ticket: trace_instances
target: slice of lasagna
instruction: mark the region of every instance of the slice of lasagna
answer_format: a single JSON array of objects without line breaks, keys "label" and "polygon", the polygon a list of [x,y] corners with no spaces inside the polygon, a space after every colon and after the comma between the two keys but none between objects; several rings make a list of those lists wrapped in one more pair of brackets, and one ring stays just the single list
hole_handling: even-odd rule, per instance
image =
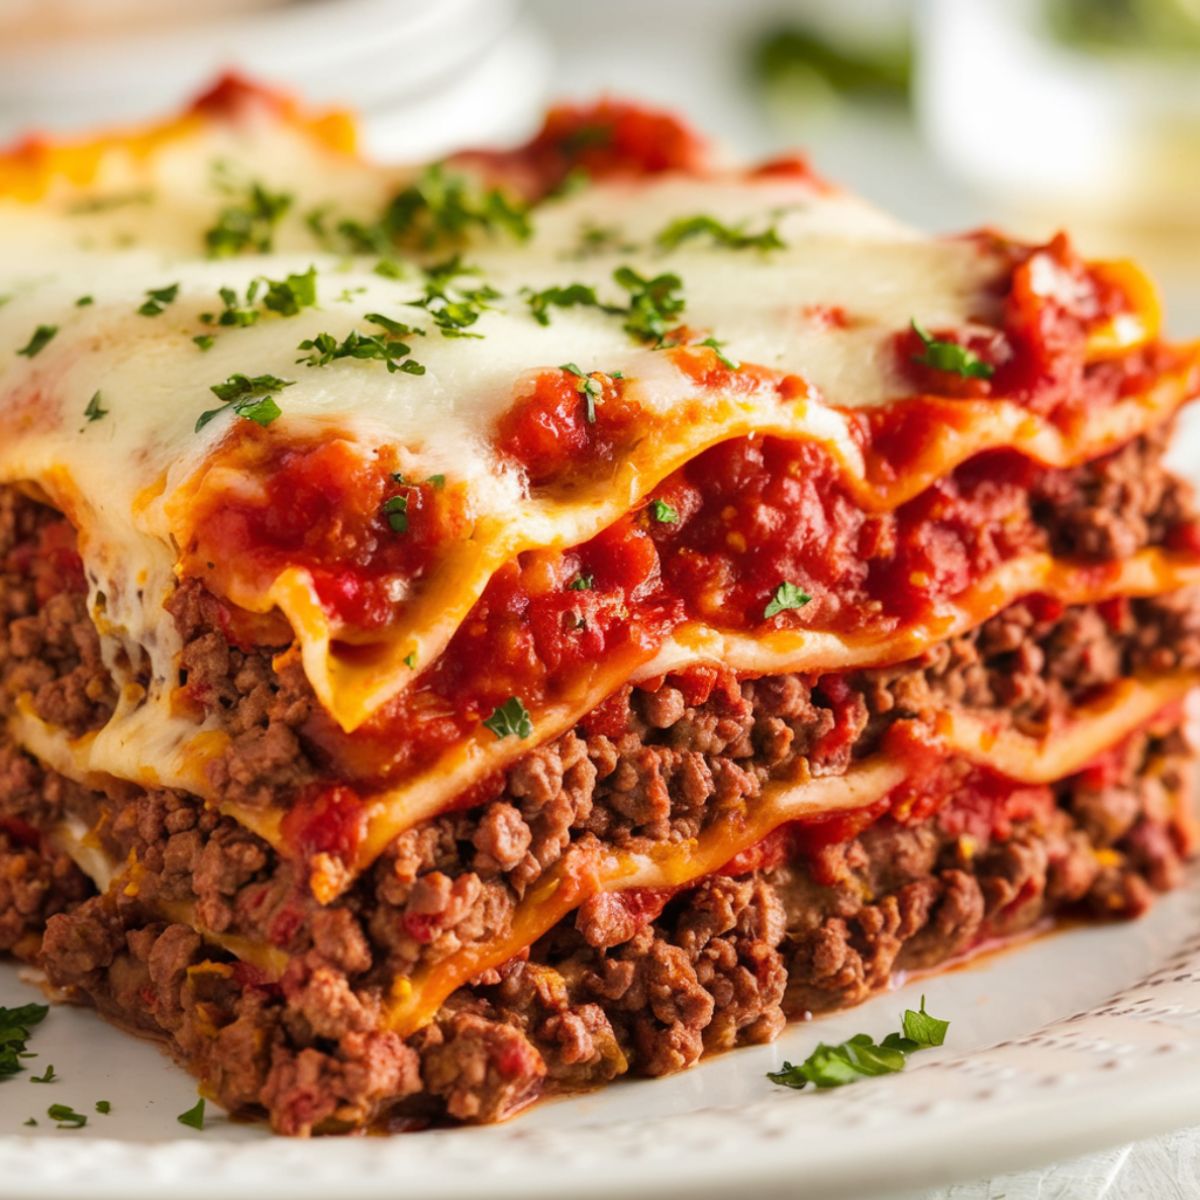
[{"label": "slice of lasagna", "polygon": [[814,176],[798,158],[728,170],[675,120],[615,104],[557,111],[521,150],[461,155],[417,171],[385,169],[354,156],[350,125],[229,80],[171,125],[82,145],[25,143],[0,160],[0,692],[2,696],[0,934],[4,948],[41,963],[54,985],[125,1025],[163,1037],[216,1101],[294,1134],[436,1120],[495,1121],[544,1094],[683,1069],[708,1052],[776,1037],[788,1018],[857,1003],[901,972],[928,969],[1067,914],[1135,915],[1176,879],[1192,844],[1184,705],[1200,673],[1200,527],[1190,493],[1162,464],[1174,413],[1200,389],[1200,351],[1163,342],[1152,287],[1129,263],[1084,261],[1064,237],[1036,246],[989,231],[940,240],[918,235]]}]

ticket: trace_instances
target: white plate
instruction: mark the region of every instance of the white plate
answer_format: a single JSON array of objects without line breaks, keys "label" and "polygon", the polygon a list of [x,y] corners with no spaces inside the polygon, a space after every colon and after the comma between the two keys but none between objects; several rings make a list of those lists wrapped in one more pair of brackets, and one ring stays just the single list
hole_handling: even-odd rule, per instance
[{"label": "white plate", "polygon": [[[894,991],[848,1013],[793,1027],[775,1045],[737,1050],[670,1079],[621,1083],[593,1094],[543,1104],[504,1126],[366,1138],[285,1141],[212,1112],[204,1132],[192,1132],[174,1119],[195,1101],[194,1085],[153,1046],[112,1030],[87,1011],[57,1008],[33,1035],[33,1070],[0,1083],[0,1193],[15,1200],[254,1197],[258,1200],[490,1197],[516,1200],[685,1195],[694,1200],[735,1196],[820,1198],[861,1196],[1020,1168],[1200,1121],[1200,877],[1164,900],[1138,923],[1071,929]],[[861,1030],[882,1036],[924,991],[930,1012],[952,1020],[947,1046],[914,1057],[907,1072],[824,1093],[787,1091],[763,1077],[785,1057],[803,1058],[818,1039],[836,1041]],[[84,1130],[57,1131],[45,1113],[56,1101],[91,1115]],[[15,1004],[37,997],[8,967],[0,971],[0,1003]],[[61,1078],[45,1086],[29,1081],[50,1062]],[[93,1113],[98,1099],[112,1102],[111,1116]],[[27,1132],[22,1123],[33,1114],[40,1126]]]}]

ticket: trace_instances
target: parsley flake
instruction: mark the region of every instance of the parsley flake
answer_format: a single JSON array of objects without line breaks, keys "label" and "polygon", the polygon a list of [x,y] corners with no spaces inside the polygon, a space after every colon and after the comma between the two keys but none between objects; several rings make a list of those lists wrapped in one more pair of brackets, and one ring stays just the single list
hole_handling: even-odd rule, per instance
[{"label": "parsley flake", "polygon": [[594,287],[574,282],[564,286],[552,286],[539,291],[528,288],[521,288],[521,294],[525,299],[535,320],[544,327],[551,324],[549,312],[551,306],[563,308],[579,306],[600,307]]},{"label": "parsley flake", "polygon": [[899,1072],[904,1069],[908,1055],[919,1050],[943,1044],[950,1022],[930,1016],[925,1009],[925,997],[921,998],[920,1011],[906,1010],[902,1019],[903,1033],[890,1033],[878,1044],[868,1034],[858,1034],[837,1045],[819,1044],[803,1063],[795,1064],[785,1061],[779,1071],[767,1073],[767,1077],[775,1084],[801,1090],[810,1084],[821,1090],[856,1082],[862,1078]]},{"label": "parsley flake", "polygon": [[430,475],[426,482],[430,483],[436,490],[440,490],[444,489],[446,476],[441,473]]},{"label": "parsley flake", "polygon": [[680,519],[678,510],[666,502],[660,499],[655,499],[650,506],[650,511],[655,522],[666,524],[677,524]]},{"label": "parsley flake", "polygon": [[108,414],[109,410],[105,409],[102,405],[101,398],[101,393],[98,389],[92,396],[84,410],[84,415],[88,422],[94,422],[101,419]]},{"label": "parsley flake", "polygon": [[31,1028],[41,1023],[49,1013],[49,1006],[32,1003],[13,1008],[0,1006],[0,1078],[13,1075],[24,1069],[20,1059],[26,1055],[26,1047]]},{"label": "parsley flake", "polygon": [[426,310],[444,338],[482,338],[481,334],[469,329],[490,306],[491,301],[500,298],[501,293],[486,283],[475,286],[464,283],[464,277],[479,275],[478,268],[467,265],[457,256],[426,268],[424,295],[408,303]]},{"label": "parsley flake", "polygon": [[56,335],[59,330],[57,325],[38,325],[27,344],[16,352],[19,356],[23,356],[31,359],[37,356]]},{"label": "parsley flake", "polygon": [[92,295],[88,294],[79,297],[75,302],[75,307],[80,308],[90,306],[94,304],[94,298]]},{"label": "parsley flake", "polygon": [[[603,384],[595,375],[586,373],[573,363],[561,364],[560,369],[575,376],[576,380],[575,389],[584,398],[585,410],[585,418],[588,423],[594,424],[596,420],[596,401],[603,397]],[[621,378],[619,372],[614,378]]]},{"label": "parsley flake", "polygon": [[794,583],[784,581],[778,585],[771,599],[764,609],[763,615],[764,619],[768,619],[786,610],[797,609],[802,607],[810,602],[812,598]]},{"label": "parsley flake", "polygon": [[533,731],[530,715],[519,698],[514,695],[495,709],[489,717],[481,723],[493,732],[497,739],[512,735],[522,739],[530,737]]},{"label": "parsley flake", "polygon": [[410,652],[404,656],[403,661],[406,666],[410,669],[415,669],[417,660],[416,652]]},{"label": "parsley flake", "polygon": [[217,187],[234,199],[219,211],[215,224],[204,233],[204,243],[211,258],[232,257],[244,252],[266,253],[272,251],[276,227],[293,205],[294,199],[290,193],[270,191],[258,181],[238,184],[228,179],[227,173],[217,168]]},{"label": "parsley flake", "polygon": [[723,347],[725,343],[718,341],[715,337],[710,336],[697,344],[712,349],[720,362],[729,369],[735,371],[740,369],[741,363],[724,352]]},{"label": "parsley flake", "polygon": [[38,1122],[35,1118],[29,1117],[24,1123],[25,1126],[34,1127],[38,1126]]},{"label": "parsley flake", "polygon": [[594,585],[594,579],[593,575],[581,574],[567,585],[568,590],[582,591],[591,590]]},{"label": "parsley flake", "polygon": [[623,328],[638,340],[661,346],[671,324],[685,309],[685,300],[681,294],[682,280],[675,273],[663,273],[648,279],[626,264],[616,269],[613,278],[618,285],[630,293],[628,306],[624,311],[626,318]]},{"label": "parsley flake", "polygon": [[382,511],[385,516],[392,531],[398,534],[407,533],[409,526],[407,512],[409,499],[407,495],[398,495],[387,498],[382,507]]},{"label": "parsley flake", "polygon": [[426,367],[410,357],[411,349],[408,343],[381,335],[366,335],[353,330],[339,343],[334,336],[325,331],[299,343],[298,349],[310,351],[307,356],[296,361],[312,367],[323,367],[338,359],[377,360],[385,362],[389,372],[401,372],[413,375],[423,375]]},{"label": "parsley flake", "polygon": [[924,346],[922,353],[911,356],[914,362],[968,378],[989,379],[994,375],[994,367],[967,348],[950,341],[936,339],[913,318],[910,325]]},{"label": "parsley flake", "polygon": [[316,302],[316,267],[310,265],[305,272],[298,274],[288,274],[284,280],[265,280],[266,291],[262,301],[265,309],[285,317],[295,316],[304,308],[314,306]]},{"label": "parsley flake", "polygon": [[176,1119],[181,1124],[197,1130],[203,1130],[205,1118],[205,1101],[202,1096],[192,1108],[178,1115]]},{"label": "parsley flake", "polygon": [[71,1106],[62,1104],[55,1104],[48,1107],[47,1115],[57,1123],[57,1128],[62,1129],[72,1128],[77,1129],[86,1125],[88,1119],[86,1115],[76,1112]]},{"label": "parsley flake", "polygon": [[111,1114],[112,1108],[111,1102],[102,1099],[95,1103],[95,1108],[96,1112],[105,1115]]},{"label": "parsley flake", "polygon": [[758,233],[751,234],[746,232],[744,223],[733,225],[726,224],[711,215],[698,214],[676,219],[661,230],[655,240],[660,248],[667,251],[673,250],[685,241],[702,237],[708,237],[715,246],[736,250],[751,249],[766,251],[785,248],[785,244],[773,224]]},{"label": "parsley flake", "polygon": [[147,298],[137,310],[138,314],[148,317],[154,317],[162,314],[167,306],[174,302],[178,295],[180,284],[176,283],[161,288],[147,289],[145,293]]},{"label": "parsley flake", "polygon": [[265,427],[282,415],[273,394],[295,383],[270,375],[250,377],[237,372],[221,384],[211,386],[210,390],[222,401],[223,407],[206,411],[200,415],[194,428],[197,433],[216,416],[229,408],[237,415]]},{"label": "parsley flake", "polygon": [[210,334],[195,335],[192,339],[194,343],[202,352],[206,352],[212,348],[215,343],[215,337]]},{"label": "parsley flake", "polygon": [[57,1078],[53,1064],[50,1064],[41,1076],[30,1076],[31,1082],[40,1083],[49,1083],[53,1081]]}]

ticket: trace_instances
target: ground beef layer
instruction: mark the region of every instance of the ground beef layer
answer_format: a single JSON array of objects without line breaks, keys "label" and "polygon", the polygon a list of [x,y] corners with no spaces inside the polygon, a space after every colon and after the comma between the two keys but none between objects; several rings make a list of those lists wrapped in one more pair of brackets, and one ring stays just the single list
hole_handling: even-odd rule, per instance
[{"label": "ground beef layer", "polygon": [[1165,728],[1137,735],[1105,764],[1055,786],[1048,803],[1008,822],[979,821],[977,809],[954,801],[921,823],[905,825],[885,815],[848,841],[788,856],[739,875],[713,875],[631,919],[628,904],[601,896],[517,957],[454,993],[433,1022],[405,1041],[382,1026],[386,990],[370,982],[371,948],[346,907],[330,908],[312,929],[312,944],[274,981],[206,945],[191,927],[161,921],[143,899],[118,890],[49,919],[41,959],[53,983],[121,1023],[162,1037],[219,1102],[235,1111],[266,1113],[275,1129],[290,1134],[342,1131],[372,1122],[489,1121],[505,1117],[545,1093],[593,1086],[625,1074],[660,1075],[691,1066],[705,1053],[776,1037],[788,1018],[858,1003],[903,970],[932,968],[993,939],[1014,936],[1059,913],[1136,916],[1154,893],[1177,882],[1189,835],[1183,821],[1190,755],[1179,734]]},{"label": "ground beef layer", "polygon": [[[69,814],[91,829],[114,863],[138,863],[136,887],[147,905],[191,904],[201,929],[246,937],[293,956],[305,954],[331,921],[365,947],[365,976],[382,984],[437,964],[466,947],[506,937],[524,897],[550,871],[605,847],[640,853],[693,839],[716,821],[749,816],[772,780],[839,774],[880,749],[886,733],[902,725],[929,727],[949,704],[959,705],[1040,736],[1065,719],[1073,707],[1110,683],[1140,669],[1200,668],[1200,606],[1193,595],[1068,609],[1041,601],[1020,601],[984,625],[903,665],[842,676],[788,675],[741,680],[727,674],[692,673],[622,690],[584,724],[520,760],[480,804],[424,822],[399,836],[333,909],[319,906],[308,889],[306,865],[280,857],[265,841],[183,792],[140,790],[114,782],[106,793],[89,790],[57,776],[11,745],[0,744],[0,812],[45,829]],[[958,776],[937,783],[943,794],[965,783]],[[593,921],[587,905],[577,919]]]}]

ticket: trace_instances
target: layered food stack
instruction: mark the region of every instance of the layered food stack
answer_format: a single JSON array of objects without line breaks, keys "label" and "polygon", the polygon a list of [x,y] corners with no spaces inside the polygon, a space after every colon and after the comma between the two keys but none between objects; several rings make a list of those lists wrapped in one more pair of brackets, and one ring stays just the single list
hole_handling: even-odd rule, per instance
[{"label": "layered food stack", "polygon": [[291,1134],[505,1117],[542,1094],[691,1066],[705,1053],[777,1036],[788,1018],[857,1003],[899,972],[933,967],[1066,915],[1133,916],[1176,880],[1192,842],[1183,711],[1200,669],[1200,527],[1189,491],[1162,466],[1174,412],[1200,388],[1200,353],[1161,341],[1152,288],[1130,264],[1084,261],[1065,237],[1034,246],[990,232],[929,240],[821,181],[797,158],[746,169],[713,166],[703,144],[672,119],[613,104],[554,112],[533,142],[513,152],[465,154],[420,170],[381,169],[354,156],[350,124],[229,80],[172,124],[79,145],[24,144],[0,161],[3,785],[0,926],[4,948],[41,963],[54,986],[122,1024],[162,1036],[218,1102]]}]

